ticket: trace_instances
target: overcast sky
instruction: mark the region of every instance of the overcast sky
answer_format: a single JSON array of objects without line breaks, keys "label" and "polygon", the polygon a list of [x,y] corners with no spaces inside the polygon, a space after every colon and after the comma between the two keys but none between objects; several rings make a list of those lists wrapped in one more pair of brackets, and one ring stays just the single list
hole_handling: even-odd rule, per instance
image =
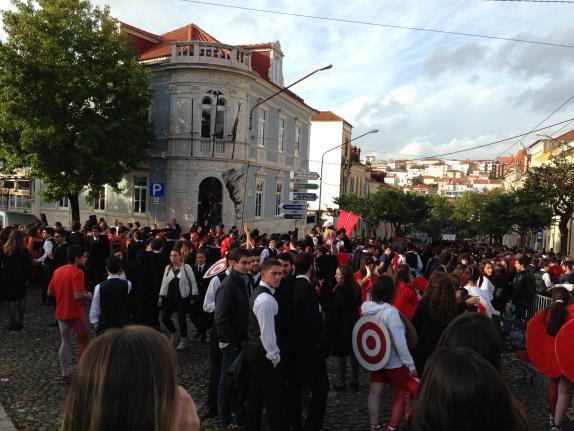
[{"label": "overcast sky", "polygon": [[[331,110],[352,123],[354,137],[376,127],[380,132],[355,141],[363,150],[363,155],[373,154],[380,158],[434,155],[487,143],[528,131],[574,94],[574,49],[545,46],[284,16],[191,3],[180,0],[91,0],[96,6],[109,5],[114,16],[121,20],[154,33],[163,33],[190,23],[195,23],[222,42],[232,44],[252,43],[279,40],[285,55],[284,64],[285,84],[291,83],[322,64],[333,63],[333,69],[317,74],[293,89],[317,110]],[[312,2],[300,0],[225,0],[227,4],[352,20],[535,40],[574,45],[574,4],[448,0],[316,0]],[[452,156],[458,158],[495,158],[515,142],[509,142]],[[548,125],[574,117],[574,100],[543,124]],[[0,9],[9,8],[9,0],[0,0]],[[527,145],[538,138],[532,135],[523,141]],[[574,128],[574,122],[565,126],[561,133]],[[558,131],[558,126],[547,133]]]}]

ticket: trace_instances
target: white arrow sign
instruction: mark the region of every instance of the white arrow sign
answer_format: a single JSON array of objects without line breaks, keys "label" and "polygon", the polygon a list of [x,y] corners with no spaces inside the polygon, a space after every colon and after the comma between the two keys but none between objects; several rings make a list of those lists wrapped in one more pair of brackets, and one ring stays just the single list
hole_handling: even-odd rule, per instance
[{"label": "white arrow sign", "polygon": [[317,172],[301,171],[291,171],[290,174],[290,178],[293,180],[315,180],[319,179],[319,175]]}]

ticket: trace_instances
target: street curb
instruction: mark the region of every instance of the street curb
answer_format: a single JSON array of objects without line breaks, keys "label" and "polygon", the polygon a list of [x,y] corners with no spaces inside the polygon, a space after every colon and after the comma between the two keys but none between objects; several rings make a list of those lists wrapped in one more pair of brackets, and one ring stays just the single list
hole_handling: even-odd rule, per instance
[{"label": "street curb", "polygon": [[13,424],[11,420],[4,409],[2,405],[0,403],[0,431],[16,431],[16,429]]}]

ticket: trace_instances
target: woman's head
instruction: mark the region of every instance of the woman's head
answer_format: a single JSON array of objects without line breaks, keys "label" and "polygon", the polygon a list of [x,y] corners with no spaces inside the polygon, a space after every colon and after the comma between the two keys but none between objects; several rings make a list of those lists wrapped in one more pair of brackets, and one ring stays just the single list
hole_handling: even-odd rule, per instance
[{"label": "woman's head", "polygon": [[338,284],[350,284],[354,283],[354,281],[352,269],[349,265],[343,265],[339,267],[338,267],[336,271],[335,277]]},{"label": "woman's head", "polygon": [[493,275],[494,271],[494,267],[491,261],[487,260],[483,260],[481,263],[481,271],[483,275],[487,277],[491,277]]},{"label": "woman's head", "polygon": [[360,270],[360,272],[365,275],[366,275],[367,271],[367,266],[371,271],[371,273],[374,269],[375,265],[374,259],[372,257],[366,256],[361,259]]},{"label": "woman's head", "polygon": [[379,303],[391,303],[395,296],[395,285],[394,281],[391,277],[384,275],[380,275],[376,280],[373,286],[371,293],[372,301]]},{"label": "woman's head", "polygon": [[568,310],[568,306],[571,300],[571,294],[565,287],[557,287],[552,290],[552,303],[546,310],[546,315],[550,314],[547,322],[547,333],[552,336],[556,336],[558,332],[566,321],[569,312]]},{"label": "woman's head", "polygon": [[469,265],[464,269],[463,274],[463,278],[464,284],[476,284],[479,279],[481,274],[479,268],[475,265]]},{"label": "woman's head", "polygon": [[503,350],[500,332],[496,328],[491,318],[483,314],[473,312],[469,312],[461,315],[454,319],[443,332],[437,347],[467,347],[478,353],[494,367],[499,371],[501,368],[501,359]]},{"label": "woman's head", "polygon": [[3,247],[4,254],[11,255],[16,251],[22,251],[25,247],[24,240],[26,235],[23,231],[19,230],[12,230],[9,235],[7,240]]},{"label": "woman's head", "polygon": [[443,327],[449,324],[457,315],[457,309],[455,289],[449,276],[445,273],[433,272],[429,278],[428,284],[423,297],[428,304],[431,319],[440,323]]},{"label": "woman's head", "polygon": [[467,348],[444,348],[436,350],[427,363],[419,392],[410,415],[407,420],[407,431],[433,431],[437,430],[448,431],[462,430],[469,431],[508,431],[530,431],[531,427],[523,407],[515,400],[501,376],[491,364],[475,352]]},{"label": "woman's head", "polygon": [[406,283],[410,283],[412,280],[411,270],[409,265],[405,264],[400,264],[402,265],[399,265],[395,273],[395,281],[398,286],[399,281],[400,282]]},{"label": "woman's head", "polygon": [[97,337],[89,346],[81,358],[69,391],[64,408],[63,431],[121,430],[131,431],[142,430],[172,430],[176,419],[177,399],[177,357],[175,351],[165,336],[150,328],[139,326],[132,326],[121,329],[112,329]]},{"label": "woman's head", "polygon": [[182,262],[182,257],[181,250],[177,249],[174,248],[170,253],[170,260],[171,264],[176,266],[180,266]]}]

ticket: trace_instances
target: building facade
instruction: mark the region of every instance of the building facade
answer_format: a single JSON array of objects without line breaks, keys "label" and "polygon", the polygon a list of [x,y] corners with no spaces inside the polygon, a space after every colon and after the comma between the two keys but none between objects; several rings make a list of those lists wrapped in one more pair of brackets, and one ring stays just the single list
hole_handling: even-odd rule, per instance
[{"label": "building facade", "polygon": [[[240,46],[223,44],[193,23],[160,36],[121,22],[121,26],[143,63],[150,69],[153,95],[150,117],[155,129],[155,139],[152,143],[151,156],[138,170],[131,172],[120,185],[121,193],[115,193],[110,186],[104,187],[95,203],[90,205],[80,198],[82,220],[89,214],[96,214],[106,218],[162,224],[175,217],[184,227],[194,222],[223,223],[227,228],[247,222],[256,224],[260,231],[281,232],[305,226],[307,221],[295,222],[281,219],[279,205],[289,201],[289,172],[308,169],[310,120],[316,112],[294,93],[285,91],[257,107],[258,103],[283,89],[283,55],[279,42]],[[34,212],[47,214],[49,220],[70,221],[69,204],[65,198],[53,204],[35,198]],[[43,187],[37,180],[36,189],[39,193]]]}]

